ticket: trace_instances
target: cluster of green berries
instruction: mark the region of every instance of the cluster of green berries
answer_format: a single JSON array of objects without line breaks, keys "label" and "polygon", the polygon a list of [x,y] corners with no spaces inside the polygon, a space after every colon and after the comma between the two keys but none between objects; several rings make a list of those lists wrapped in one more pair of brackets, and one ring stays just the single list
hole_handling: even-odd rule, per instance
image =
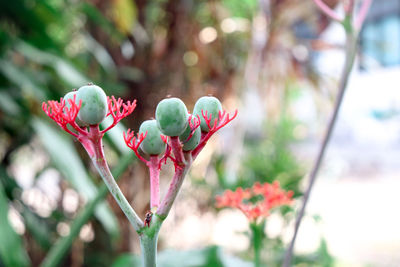
[{"label": "cluster of green berries", "polygon": [[[209,124],[211,128],[215,122],[215,119],[218,119],[220,110],[222,112],[222,107],[220,102],[217,98],[210,96],[200,97],[196,103],[193,110],[193,115],[189,114],[187,109],[183,101],[177,98],[168,98],[161,101],[157,106],[155,115],[155,119],[144,121],[139,128],[139,134],[147,132],[147,136],[143,141],[140,146],[143,152],[149,155],[158,155],[164,152],[166,144],[162,139],[161,135],[172,137],[178,137],[183,144],[183,151],[189,151],[193,150],[199,145],[201,137],[201,132],[207,132],[210,130],[203,116],[206,114],[212,118],[212,123]],[[191,127],[196,119],[200,119],[200,126],[195,129]],[[192,123],[188,123],[190,119]]]},{"label": "cluster of green berries", "polygon": [[[192,116],[190,115],[183,101],[177,98],[168,98],[160,101],[156,108],[155,119],[143,121],[139,129],[139,134],[147,133],[146,137],[140,145],[141,150],[148,155],[157,155],[161,154],[165,151],[166,145],[161,136],[178,137],[182,143],[184,152],[193,150],[199,145],[201,137],[201,132],[209,132],[209,127],[213,127],[219,117],[219,112],[223,110],[220,102],[217,98],[210,96],[204,96],[197,100],[194,107]],[[93,84],[89,84],[79,88],[78,90],[67,93],[64,97],[66,107],[70,107],[70,99],[75,99],[75,103],[82,103],[75,122],[82,127],[101,124],[108,112],[107,97],[102,88]],[[200,126],[195,129],[191,127],[196,119],[200,119]],[[210,119],[208,125],[204,117]]]}]

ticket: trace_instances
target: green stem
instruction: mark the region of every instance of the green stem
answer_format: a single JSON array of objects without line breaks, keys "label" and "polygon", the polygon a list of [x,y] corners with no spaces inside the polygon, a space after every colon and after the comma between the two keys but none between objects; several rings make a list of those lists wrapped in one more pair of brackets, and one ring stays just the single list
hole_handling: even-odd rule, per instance
[{"label": "green stem", "polygon": [[92,135],[91,139],[93,143],[94,154],[95,155],[91,157],[92,161],[103,180],[106,185],[121,209],[136,231],[140,231],[143,226],[143,222],[142,221],[137,214],[133,209],[121,191],[112,174],[111,173],[105,158],[101,137],[102,137],[100,132],[98,126],[90,126],[90,134]]},{"label": "green stem", "polygon": [[[66,236],[59,239],[47,254],[40,267],[52,267],[59,266],[61,261],[69,250],[73,242],[79,234],[81,229],[86,222],[92,217],[96,208],[99,203],[104,200],[108,192],[107,186],[104,184],[102,184],[99,189],[97,194],[95,198],[88,203],[84,208],[76,217],[72,223],[70,227],[70,233]],[[130,154],[127,154],[120,160],[119,165],[116,166],[113,171],[113,175],[119,179],[128,166],[132,161],[134,157]]]},{"label": "green stem", "polygon": [[144,267],[156,267],[157,255],[157,250],[158,232],[155,236],[151,237],[150,237],[146,235],[142,235],[140,238],[140,243],[142,254],[141,252],[142,259],[142,263]]},{"label": "green stem", "polygon": [[252,244],[254,252],[254,266],[257,267],[261,267],[261,259],[260,255],[262,246],[263,233],[263,229],[262,225],[264,224],[258,225],[255,223],[251,223],[250,226],[252,233]]},{"label": "green stem", "polygon": [[157,259],[157,246],[158,236],[163,220],[161,217],[156,214],[153,214],[151,222],[149,227],[144,227],[140,230],[139,234],[141,250],[142,266],[145,267],[156,267]]},{"label": "green stem", "polygon": [[302,218],[303,218],[308,201],[324,156],[326,148],[328,144],[333,131],[344,96],[350,74],[353,67],[354,61],[356,54],[357,41],[358,33],[354,31],[354,29],[351,23],[351,17],[347,16],[342,23],[346,33],[345,61],[339,83],[339,91],[335,103],[332,115],[331,116],[317,156],[310,174],[310,176],[306,191],[304,194],[304,199],[301,207],[296,219],[294,233],[290,244],[286,252],[282,267],[290,267],[294,246]]}]

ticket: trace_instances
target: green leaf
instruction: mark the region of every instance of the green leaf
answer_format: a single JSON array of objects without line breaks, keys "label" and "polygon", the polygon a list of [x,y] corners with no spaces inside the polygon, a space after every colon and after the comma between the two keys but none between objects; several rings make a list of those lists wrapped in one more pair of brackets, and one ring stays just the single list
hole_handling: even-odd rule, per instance
[{"label": "green leaf", "polygon": [[94,6],[88,2],[82,1],[80,6],[81,12],[88,16],[88,20],[94,23],[100,28],[102,29],[109,35],[112,40],[121,42],[120,41],[124,38],[125,38],[123,34],[121,34],[121,32],[115,30],[115,27],[111,21],[104,16],[99,10],[99,9]]},{"label": "green leaf", "polygon": [[40,218],[27,207],[23,205],[20,212],[22,217],[23,217],[26,228],[35,240],[43,249],[48,250],[52,245],[51,241],[50,240],[50,236],[51,234],[47,224],[46,223],[42,218]]},{"label": "green leaf", "polygon": [[120,256],[113,262],[113,263],[111,267],[130,267],[141,266],[141,262],[139,257],[131,254],[124,254]]},{"label": "green leaf", "polygon": [[9,223],[8,218],[8,202],[2,185],[0,182],[0,235],[1,239],[0,244],[0,265],[4,264],[7,267],[13,267],[17,266],[20,267],[26,266],[30,266],[30,261],[26,252],[23,247],[21,238],[14,230]]},{"label": "green leaf", "polygon": [[[93,182],[90,178],[85,169],[83,164],[70,140],[65,137],[64,133],[59,130],[56,130],[39,118],[34,118],[32,121],[32,125],[50,156],[54,164],[68,181],[78,192],[89,200],[92,200],[97,194],[97,189]],[[119,229],[117,220],[108,206],[105,201],[97,206],[95,213],[96,216],[106,229],[112,236],[117,237],[119,233]]]},{"label": "green leaf", "polygon": [[15,46],[16,50],[29,59],[36,63],[46,65],[53,68],[57,74],[63,81],[72,86],[77,88],[86,83],[90,80],[79,72],[73,65],[62,58],[47,52],[42,51],[20,40]]},{"label": "green leaf", "polygon": [[137,8],[134,1],[126,0],[113,0],[111,6],[111,11],[113,19],[116,25],[118,30],[123,33],[128,34],[131,32],[134,27],[136,23],[137,13]]},{"label": "green leaf", "polygon": [[20,107],[18,105],[10,96],[7,92],[3,91],[3,88],[1,88],[0,91],[0,109],[4,112],[10,115],[14,115],[14,116],[18,115],[21,111]]},{"label": "green leaf", "polygon": [[88,52],[92,53],[101,66],[103,67],[105,71],[110,72],[116,72],[116,66],[111,56],[106,49],[89,34],[85,34],[84,38],[87,49]]},{"label": "green leaf", "polygon": [[40,87],[22,70],[15,65],[8,61],[0,59],[0,72],[9,80],[16,85],[22,90],[26,97],[30,97],[40,99],[44,99],[44,94]]}]

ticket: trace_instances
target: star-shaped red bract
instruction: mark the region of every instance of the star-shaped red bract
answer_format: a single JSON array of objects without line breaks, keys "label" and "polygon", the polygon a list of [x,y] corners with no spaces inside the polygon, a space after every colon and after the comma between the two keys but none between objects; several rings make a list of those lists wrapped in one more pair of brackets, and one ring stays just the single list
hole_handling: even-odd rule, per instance
[{"label": "star-shaped red bract", "polygon": [[[62,98],[60,98],[60,101],[53,101],[53,100],[42,103],[42,108],[45,113],[52,119],[64,130],[72,135],[76,137],[83,136],[87,135],[88,133],[85,127],[80,127],[75,121],[78,115],[82,102],[76,103],[76,96],[74,96],[73,99],[68,99],[69,107],[66,105],[66,101]],[[116,99],[113,95],[111,98],[107,96],[108,111],[107,116],[112,116],[113,120],[112,124],[100,132],[103,134],[112,128],[120,121],[127,116],[131,114],[134,110],[136,106],[136,99],[132,102],[128,100],[125,104],[121,98]],[[67,127],[68,124],[72,126],[72,128],[77,132],[73,132],[73,131]]]}]

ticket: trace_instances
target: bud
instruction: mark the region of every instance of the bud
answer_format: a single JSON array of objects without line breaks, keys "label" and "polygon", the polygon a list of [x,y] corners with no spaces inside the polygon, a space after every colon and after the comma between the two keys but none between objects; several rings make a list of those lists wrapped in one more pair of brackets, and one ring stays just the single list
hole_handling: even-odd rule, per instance
[{"label": "bud", "polygon": [[80,87],[76,94],[76,104],[81,100],[82,102],[80,110],[78,114],[78,118],[86,125],[98,125],[103,121],[107,114],[107,97],[102,88],[95,85],[90,84]]},{"label": "bud", "polygon": [[222,112],[222,106],[219,100],[216,98],[212,96],[206,96],[199,98],[195,104],[193,112],[193,115],[196,116],[198,115],[200,117],[201,121],[200,128],[201,126],[201,131],[205,132],[209,132],[209,128],[203,116],[203,113],[208,118],[211,116],[210,127],[214,127],[215,120],[216,118],[218,123],[219,113],[221,110]]},{"label": "bud", "polygon": [[145,120],[141,125],[139,129],[139,134],[144,134],[147,132],[146,138],[144,139],[140,145],[141,150],[145,153],[149,155],[158,155],[164,152],[166,147],[166,145],[164,142],[161,138],[161,133],[157,125],[157,124],[156,120]]},{"label": "bud", "polygon": [[156,110],[156,114],[155,114],[158,126],[161,132],[165,135],[174,137],[182,134],[185,130],[188,124],[188,112],[186,107],[184,103],[180,99],[176,98],[169,98],[161,101],[157,106]]}]

